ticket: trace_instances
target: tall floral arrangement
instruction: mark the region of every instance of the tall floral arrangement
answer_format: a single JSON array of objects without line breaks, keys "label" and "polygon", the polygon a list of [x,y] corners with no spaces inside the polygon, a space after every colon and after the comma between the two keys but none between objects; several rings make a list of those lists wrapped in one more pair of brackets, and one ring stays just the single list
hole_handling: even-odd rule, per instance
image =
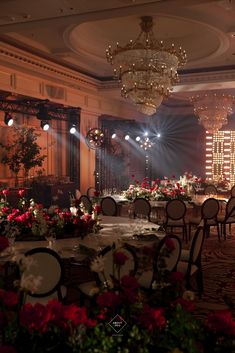
[{"label": "tall floral arrangement", "polygon": [[24,177],[27,179],[30,169],[37,166],[41,167],[46,155],[42,155],[41,152],[42,148],[37,144],[37,139],[40,135],[36,133],[34,128],[22,127],[14,127],[14,132],[10,143],[6,144],[0,143],[0,148],[1,146],[4,152],[5,152],[2,157],[1,162],[8,165],[10,170],[14,173],[15,177],[15,186],[18,186],[18,175],[21,170],[25,171],[24,172]]}]

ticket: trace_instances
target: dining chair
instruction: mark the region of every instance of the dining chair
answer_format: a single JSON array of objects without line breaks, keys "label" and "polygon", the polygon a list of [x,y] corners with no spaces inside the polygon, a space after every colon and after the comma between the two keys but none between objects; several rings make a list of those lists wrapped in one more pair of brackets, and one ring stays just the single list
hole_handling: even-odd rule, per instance
[{"label": "dining chair", "polygon": [[231,196],[226,205],[226,206],[224,215],[220,215],[218,218],[218,222],[220,226],[221,235],[223,235],[225,240],[226,240],[226,226],[229,225],[229,230],[231,234],[231,225],[235,223],[235,196],[232,197]]},{"label": "dining chair", "polygon": [[89,198],[89,199],[95,196],[96,190],[96,188],[92,186],[90,187],[88,187],[86,194]]},{"label": "dining chair", "polygon": [[[153,255],[152,268],[142,272],[140,276],[139,274],[138,281],[141,288],[145,290],[151,291],[154,280],[159,281],[161,275],[171,272],[176,270],[178,262],[180,258],[181,250],[182,245],[179,237],[171,234],[166,236],[161,240],[156,248],[154,248]],[[171,247],[169,249],[169,243]]]},{"label": "dining chair", "polygon": [[206,185],[204,189],[204,194],[207,195],[217,195],[218,192],[216,186],[212,184],[208,184],[210,185]]},{"label": "dining chair", "polygon": [[36,287],[33,292],[27,291],[25,300],[26,302],[35,303],[39,302],[40,303],[45,304],[52,299],[56,299],[62,302],[65,301],[66,296],[67,292],[67,288],[62,285],[63,275],[63,266],[61,258],[56,251],[52,249],[43,247],[39,247],[28,250],[25,254],[26,257],[29,257],[33,260],[32,265],[25,269],[21,275],[21,280],[28,278],[31,276],[37,277],[40,276],[41,282],[37,289]]},{"label": "dining chair", "polygon": [[217,199],[213,198],[207,198],[203,203],[201,207],[201,215],[198,217],[191,217],[189,220],[189,239],[191,236],[191,228],[193,227],[197,227],[203,219],[203,229],[207,237],[209,236],[211,227],[216,227],[217,229],[218,240],[220,240],[220,232],[218,220],[218,215],[220,207],[219,202]]},{"label": "dining chair", "polygon": [[[91,299],[97,294],[94,288],[99,288],[106,285],[105,280],[111,281],[120,279],[118,277],[122,278],[125,275],[130,275],[135,276],[138,267],[138,263],[137,256],[134,250],[127,244],[125,244],[119,248],[115,248],[115,246],[107,246],[100,252],[99,256],[102,256],[104,260],[104,272],[94,273],[94,280],[83,283],[78,286],[82,296],[81,298],[82,302],[85,299]],[[114,262],[114,252],[120,252],[125,255],[127,259],[124,264],[120,267],[120,271],[118,275],[114,270],[115,265]],[[103,273],[106,277],[104,279]]]},{"label": "dining chair", "polygon": [[234,197],[235,195],[235,186],[234,184],[231,188],[230,193],[230,197]]},{"label": "dining chair", "polygon": [[185,202],[179,199],[172,199],[174,200],[169,200],[166,205],[166,220],[164,225],[165,227],[166,233],[170,227],[170,233],[173,233],[173,229],[176,228],[181,228],[183,233],[181,238],[187,242],[188,239],[187,234],[187,228],[185,219],[186,213],[186,207]]},{"label": "dining chair", "polygon": [[102,199],[100,203],[102,214],[108,216],[117,216],[118,210],[117,204],[115,200],[111,196],[107,196],[103,198]]},{"label": "dining chair", "polygon": [[143,198],[136,198],[133,202],[133,208],[134,218],[145,217],[146,217],[148,221],[150,221],[151,207],[149,201]]},{"label": "dining chair", "polygon": [[183,251],[181,253],[181,257],[177,265],[177,271],[183,273],[186,286],[187,289],[192,289],[192,279],[195,274],[196,277],[196,283],[199,296],[200,298],[204,290],[203,285],[203,276],[201,260],[201,255],[203,247],[205,236],[204,228],[202,226],[198,226],[192,238],[189,250]]},{"label": "dining chair", "polygon": [[88,196],[83,194],[79,199],[78,204],[81,205],[81,202],[83,204],[88,213],[91,213],[92,209],[92,203],[89,197]]}]

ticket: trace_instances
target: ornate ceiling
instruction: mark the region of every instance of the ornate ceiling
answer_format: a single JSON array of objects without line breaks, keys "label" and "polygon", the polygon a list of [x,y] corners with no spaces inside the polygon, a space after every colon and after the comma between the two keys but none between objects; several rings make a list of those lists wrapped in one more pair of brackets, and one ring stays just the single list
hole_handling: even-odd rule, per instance
[{"label": "ornate ceiling", "polygon": [[118,42],[124,44],[131,39],[135,39],[139,32],[140,16],[147,15],[153,16],[155,25],[154,29],[155,37],[167,43],[173,42],[177,45],[181,45],[186,51],[188,56],[188,62],[180,73],[180,83],[174,89],[173,97],[177,99],[186,99],[192,91],[198,91],[212,89],[228,91],[235,94],[235,0],[204,1],[200,0],[98,0],[40,0],[36,1],[26,0],[0,0],[0,39],[74,69],[100,81],[102,89],[107,91],[107,94],[119,96],[119,91],[112,78],[112,67],[106,62],[105,50],[109,44],[114,45]]}]

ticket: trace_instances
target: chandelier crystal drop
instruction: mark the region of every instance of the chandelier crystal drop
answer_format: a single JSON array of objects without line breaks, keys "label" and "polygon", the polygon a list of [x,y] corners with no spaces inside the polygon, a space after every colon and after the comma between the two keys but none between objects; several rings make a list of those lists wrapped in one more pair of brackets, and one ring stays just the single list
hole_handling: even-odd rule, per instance
[{"label": "chandelier crystal drop", "polygon": [[194,96],[190,98],[191,101],[194,105],[194,112],[199,118],[199,124],[203,125],[206,130],[210,133],[213,134],[220,130],[222,126],[228,123],[227,117],[232,114],[233,110],[232,107],[235,101],[235,97],[231,95],[227,94],[217,93],[205,93],[207,94]]},{"label": "chandelier crystal drop", "polygon": [[159,42],[154,36],[153,29],[153,21],[151,16],[143,16],[140,23],[141,31],[136,40],[130,42],[124,46],[117,45],[113,51],[110,45],[106,51],[106,57],[108,62],[114,66],[114,76],[122,82],[121,94],[124,98],[128,98],[137,106],[137,110],[146,115],[153,115],[161,104],[164,98],[169,96],[173,84],[179,81],[177,70],[179,66],[183,66],[186,62],[186,53],[182,48],[176,49],[173,43],[170,47],[164,46],[162,41]]}]

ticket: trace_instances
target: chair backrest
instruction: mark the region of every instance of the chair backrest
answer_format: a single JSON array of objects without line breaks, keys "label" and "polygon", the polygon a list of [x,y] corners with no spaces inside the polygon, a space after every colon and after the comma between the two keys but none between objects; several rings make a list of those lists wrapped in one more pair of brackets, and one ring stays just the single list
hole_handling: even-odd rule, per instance
[{"label": "chair backrest", "polygon": [[[107,248],[107,252],[106,250],[102,255],[104,259],[104,272],[106,279],[110,279],[113,275],[113,271],[115,275],[116,278],[117,276],[117,271],[115,271],[114,257],[114,253],[116,252],[120,252],[125,255],[127,259],[124,264],[120,267],[120,278],[125,275],[135,275],[137,270],[138,264],[137,257],[133,249],[132,249],[127,245],[123,245],[122,247],[115,249],[111,248]],[[98,273],[100,281],[104,281],[102,274]]]},{"label": "chair backrest", "polygon": [[95,196],[96,188],[94,187],[90,187],[87,189],[87,193],[86,193],[89,198],[94,197]]},{"label": "chair backrest", "polygon": [[206,220],[209,219],[216,219],[217,216],[219,211],[219,204],[218,200],[217,200],[213,198],[209,198],[204,201],[201,207],[201,213],[202,219]]},{"label": "chair backrest", "polygon": [[172,199],[174,200],[169,200],[166,205],[166,212],[167,218],[168,218],[175,220],[183,219],[186,213],[186,207],[185,203],[181,200],[177,199]]},{"label": "chair backrest", "polygon": [[62,299],[60,289],[63,276],[63,268],[61,259],[59,255],[53,250],[49,248],[41,247],[37,247],[26,252],[25,255],[26,257],[29,256],[33,259],[33,264],[29,268],[24,271],[24,275],[26,276],[31,274],[36,277],[39,276],[41,277],[41,283],[39,287],[33,293],[29,293],[30,296],[40,298],[45,297],[57,292],[59,301]]},{"label": "chair backrest", "polygon": [[201,254],[203,246],[205,235],[205,233],[203,227],[199,226],[198,226],[196,231],[194,234],[192,239],[190,248],[189,261],[190,264],[195,264],[197,265],[201,258]]},{"label": "chair backrest", "polygon": [[92,209],[92,205],[91,201],[87,195],[81,195],[81,196],[78,202],[80,206],[81,202],[82,203],[87,211],[90,213]]},{"label": "chair backrest", "polygon": [[210,185],[205,186],[204,190],[204,194],[207,195],[211,195],[209,194],[213,195],[216,195],[217,193],[217,189],[215,185],[212,184]]},{"label": "chair backrest", "polygon": [[235,196],[233,197],[231,197],[228,201],[226,205],[226,211],[225,222],[230,222],[234,221],[235,223]]},{"label": "chair backrest", "polygon": [[180,239],[175,235],[167,235],[160,241],[157,252],[156,257],[154,260],[154,272],[157,273],[161,270],[161,266],[163,265],[162,269],[170,272],[176,270],[178,262],[180,258],[181,252],[181,247],[182,247]]},{"label": "chair backrest", "polygon": [[117,216],[117,210],[118,210],[116,201],[111,197],[109,196],[105,197],[101,200],[101,207],[102,213],[103,215],[112,216]]},{"label": "chair backrest", "polygon": [[233,185],[230,191],[230,196],[233,197],[235,196],[235,185]]},{"label": "chair backrest", "polygon": [[136,198],[133,203],[133,205],[134,217],[145,216],[149,219],[148,220],[150,219],[151,207],[149,201],[143,198]]}]

